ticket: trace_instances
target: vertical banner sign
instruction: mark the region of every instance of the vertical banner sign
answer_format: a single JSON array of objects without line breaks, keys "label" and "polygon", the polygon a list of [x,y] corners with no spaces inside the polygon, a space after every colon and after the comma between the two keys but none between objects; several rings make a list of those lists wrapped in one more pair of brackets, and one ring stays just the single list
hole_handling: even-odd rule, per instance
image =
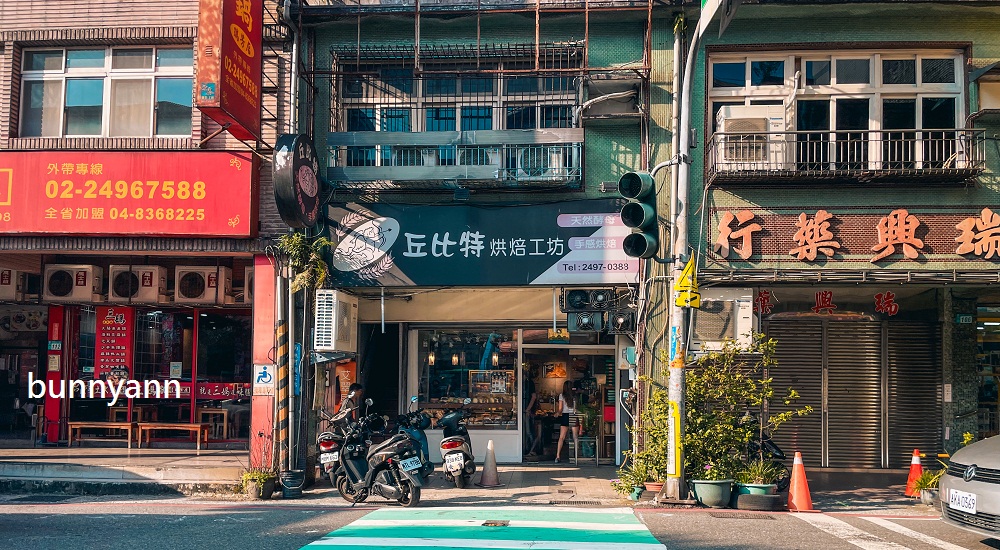
[{"label": "vertical banner sign", "polygon": [[260,134],[260,111],[262,76],[262,28],[263,0],[199,0],[198,48],[196,55],[197,72],[194,86],[195,105],[205,114],[220,124],[232,123],[229,130],[235,137],[246,140],[256,140]]},{"label": "vertical banner sign", "polygon": [[126,306],[102,306],[96,308],[97,321],[95,355],[95,367],[94,378],[109,381],[116,383],[120,380],[127,380],[131,378],[133,360],[134,308]]}]

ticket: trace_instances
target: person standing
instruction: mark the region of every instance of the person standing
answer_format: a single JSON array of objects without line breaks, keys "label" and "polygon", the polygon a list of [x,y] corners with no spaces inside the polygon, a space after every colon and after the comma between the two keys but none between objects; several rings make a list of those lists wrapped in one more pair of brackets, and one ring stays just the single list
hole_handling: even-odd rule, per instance
[{"label": "person standing", "polygon": [[[559,396],[558,404],[558,408],[560,412],[560,434],[557,446],[556,453],[555,464],[561,461],[560,456],[566,437],[570,429],[576,430],[576,426],[570,426],[570,415],[575,413],[576,397],[572,385],[572,381],[566,380],[563,385],[563,389]],[[577,436],[574,430],[573,436],[575,441]]]},{"label": "person standing", "polygon": [[524,424],[526,439],[527,456],[533,457],[537,454],[535,450],[537,448],[541,449],[541,438],[537,436],[535,427],[536,425],[536,416],[535,412],[538,405],[538,398],[536,386],[534,379],[538,368],[532,367],[525,372],[525,380],[523,397],[526,402],[523,412]]}]

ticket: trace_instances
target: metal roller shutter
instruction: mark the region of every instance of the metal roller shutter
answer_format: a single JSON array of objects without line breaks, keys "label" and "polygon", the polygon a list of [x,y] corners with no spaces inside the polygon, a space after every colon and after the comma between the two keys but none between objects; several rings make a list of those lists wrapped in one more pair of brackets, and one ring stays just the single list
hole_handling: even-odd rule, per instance
[{"label": "metal roller shutter", "polygon": [[[775,320],[769,322],[765,328],[767,335],[777,341],[775,356],[778,365],[771,368],[769,374],[773,379],[773,387],[777,395],[783,395],[789,387],[795,389],[801,396],[795,404],[797,409],[808,404],[815,410],[810,416],[795,417],[780,427],[773,435],[774,440],[790,459],[796,451],[802,452],[804,463],[808,466],[820,466],[822,457],[822,410],[823,326],[820,321],[806,320]],[[790,409],[779,402],[771,411],[775,413]]]},{"label": "metal roller shutter", "polygon": [[[888,424],[890,428],[888,435],[888,467],[893,468],[908,468],[914,447],[930,455],[941,452],[942,435],[941,431],[942,399],[939,389],[942,379],[941,368],[937,361],[939,354],[940,330],[938,324],[918,323],[890,323],[888,327]],[[924,467],[937,468],[937,462],[924,460]]]},{"label": "metal roller shutter", "polygon": [[880,322],[849,321],[830,321],[827,325],[826,353],[827,357],[827,437],[828,451],[827,466],[849,468],[882,468],[882,326]]}]

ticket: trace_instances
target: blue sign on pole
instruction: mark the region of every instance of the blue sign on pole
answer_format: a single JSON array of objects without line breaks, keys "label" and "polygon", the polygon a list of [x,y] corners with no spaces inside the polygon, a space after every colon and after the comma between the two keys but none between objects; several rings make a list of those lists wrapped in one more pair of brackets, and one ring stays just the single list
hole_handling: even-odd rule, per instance
[{"label": "blue sign on pole", "polygon": [[671,362],[675,359],[676,355],[677,331],[677,327],[671,327],[671,330],[669,340],[669,359]]},{"label": "blue sign on pole", "polygon": [[302,351],[302,347],[300,343],[295,343],[294,346],[294,395],[298,397],[301,393],[301,371]]}]

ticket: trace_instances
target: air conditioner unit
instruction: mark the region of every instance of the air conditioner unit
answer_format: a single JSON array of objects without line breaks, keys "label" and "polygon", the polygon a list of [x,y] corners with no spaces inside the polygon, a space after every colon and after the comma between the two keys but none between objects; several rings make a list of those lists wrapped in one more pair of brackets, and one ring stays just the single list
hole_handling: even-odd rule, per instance
[{"label": "air conditioner unit", "polygon": [[68,302],[103,302],[102,287],[103,269],[97,266],[89,265],[52,264],[45,266],[44,275],[43,300],[47,301]]},{"label": "air conditioner unit", "polygon": [[357,353],[358,312],[358,298],[336,290],[318,290],[316,295],[315,306],[314,350],[322,352],[334,352]]},{"label": "air conditioner unit", "polygon": [[424,148],[420,150],[422,165],[425,166],[438,166],[438,149],[434,148]]},{"label": "air conditioner unit", "polygon": [[614,288],[563,288],[560,297],[560,311],[568,313],[586,311],[604,310],[618,306],[617,301],[617,295]]},{"label": "air conditioner unit", "polygon": [[517,163],[516,180],[521,181],[550,181],[567,177],[570,172],[570,151],[567,146],[550,146],[544,147],[534,146],[517,149]]},{"label": "air conditioner unit", "polygon": [[754,105],[750,106],[723,106],[717,116],[717,129],[723,134],[717,142],[717,170],[721,172],[731,171],[774,170],[791,169],[786,162],[787,148],[785,142],[786,123],[784,107],[779,105]]},{"label": "air conditioner unit", "polygon": [[110,265],[108,279],[109,283],[108,302],[163,303],[169,302],[167,295],[167,269],[161,266],[147,265]]},{"label": "air conditioner unit", "polygon": [[243,303],[253,303],[254,270],[254,266],[246,266],[245,270],[243,292]]},{"label": "air conditioner unit", "polygon": [[633,309],[626,308],[617,310],[610,311],[608,318],[608,334],[634,334],[636,331],[636,311]]},{"label": "air conditioner unit", "polygon": [[753,312],[754,290],[749,288],[710,288],[702,290],[701,308],[691,310],[693,317],[690,352],[704,352],[722,349],[725,340],[731,339],[741,346],[748,346],[752,341],[753,335],[758,329],[758,321]]},{"label": "air conditioner unit", "polygon": [[232,294],[232,276],[230,267],[202,266],[176,266],[174,283],[175,287],[174,303],[205,304],[224,304],[235,303]]},{"label": "air conditioner unit", "polygon": [[499,150],[494,148],[470,147],[459,147],[459,164],[465,166],[500,166],[500,155]]},{"label": "air conditioner unit", "polygon": [[602,330],[603,326],[603,319],[604,313],[595,311],[582,311],[576,312],[568,313],[567,320],[568,331],[573,332],[596,332]]},{"label": "air conditioner unit", "polygon": [[18,301],[23,300],[26,282],[26,273],[8,268],[2,268],[0,271],[0,300],[11,301]]}]

